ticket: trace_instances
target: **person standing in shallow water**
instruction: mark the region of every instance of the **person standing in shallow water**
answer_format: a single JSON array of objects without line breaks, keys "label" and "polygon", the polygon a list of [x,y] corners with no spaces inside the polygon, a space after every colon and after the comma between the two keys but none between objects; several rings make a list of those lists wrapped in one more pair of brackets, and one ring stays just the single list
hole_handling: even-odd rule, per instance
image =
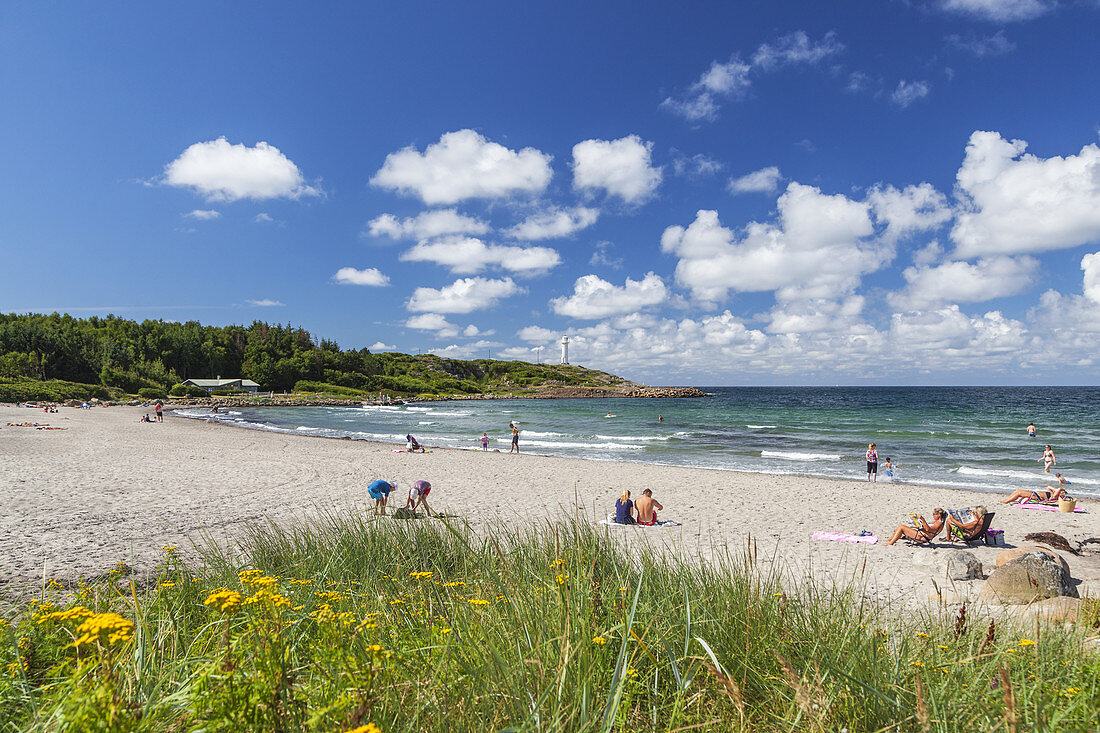
[{"label": "person standing in shallow water", "polygon": [[877,482],[877,478],[878,456],[875,443],[870,443],[866,452],[867,474],[867,480]]},{"label": "person standing in shallow water", "polygon": [[512,436],[511,447],[509,453],[515,452],[516,454],[520,454],[519,445],[519,431],[518,427],[513,423],[511,424]]}]

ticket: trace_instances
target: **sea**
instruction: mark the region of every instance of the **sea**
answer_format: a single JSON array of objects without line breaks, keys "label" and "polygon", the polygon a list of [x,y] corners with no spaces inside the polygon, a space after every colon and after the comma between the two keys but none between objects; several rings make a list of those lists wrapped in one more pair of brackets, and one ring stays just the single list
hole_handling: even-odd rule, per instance
[{"label": "sea", "polygon": [[[1018,488],[1037,489],[1056,482],[1055,470],[1070,480],[1070,495],[1100,497],[1100,387],[713,387],[704,398],[648,399],[463,400],[354,407],[279,407],[235,408],[215,415],[200,407],[176,411],[177,415],[259,429],[308,436],[342,437],[388,443],[401,450],[409,433],[426,446],[479,451],[482,432],[489,434],[489,450],[509,451],[512,421],[520,427],[520,449],[526,453],[610,461],[625,461],[748,472],[866,479],[865,451],[875,441],[880,456],[879,481],[884,481],[883,462],[889,457],[896,466],[895,481],[1003,493]],[[1058,464],[1046,475],[1041,459],[1045,444],[1053,446]],[[1027,424],[1035,423],[1039,435],[1028,438]]]}]

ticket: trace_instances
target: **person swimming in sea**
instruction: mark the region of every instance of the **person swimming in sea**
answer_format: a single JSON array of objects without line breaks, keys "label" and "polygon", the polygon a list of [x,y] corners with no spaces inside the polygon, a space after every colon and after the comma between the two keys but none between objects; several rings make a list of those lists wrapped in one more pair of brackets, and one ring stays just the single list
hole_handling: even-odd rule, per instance
[{"label": "person swimming in sea", "polygon": [[1037,429],[1034,423],[1029,423],[1026,429],[1029,438],[1033,438],[1037,437]]}]

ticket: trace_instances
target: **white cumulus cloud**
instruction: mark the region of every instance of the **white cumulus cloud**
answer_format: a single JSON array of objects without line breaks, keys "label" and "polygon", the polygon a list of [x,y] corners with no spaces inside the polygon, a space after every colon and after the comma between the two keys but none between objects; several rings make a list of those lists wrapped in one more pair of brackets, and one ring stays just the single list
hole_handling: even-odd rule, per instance
[{"label": "white cumulus cloud", "polygon": [[770,193],[777,190],[781,176],[778,166],[769,166],[730,180],[727,187],[732,194],[748,193]]},{"label": "white cumulus cloud", "polygon": [[260,307],[278,307],[286,305],[279,301],[265,298],[265,299],[254,300],[250,299],[246,300],[247,303],[253,306]]},{"label": "white cumulus cloud", "polygon": [[224,136],[216,140],[196,143],[188,147],[180,156],[165,167],[164,182],[171,186],[191,188],[212,201],[233,201],[246,198],[259,200],[278,198],[296,198],[321,195],[318,188],[307,185],[298,167],[277,148],[265,142],[258,142],[253,148],[242,144],[230,144]]},{"label": "white cumulus cloud", "polygon": [[523,291],[511,278],[493,279],[474,277],[460,279],[449,285],[439,289],[424,287],[416,288],[407,305],[408,310],[415,312],[455,313],[468,313],[493,306],[501,299]]},{"label": "white cumulus cloud", "polygon": [[207,210],[195,209],[188,213],[183,215],[186,218],[192,218],[198,220],[212,220],[220,217],[221,215],[219,211],[215,210]]},{"label": "white cumulus cloud", "polygon": [[381,168],[370,180],[373,185],[408,195],[416,195],[427,205],[446,205],[473,198],[503,198],[518,194],[531,194],[543,191],[551,180],[550,156],[530,147],[515,151],[489,140],[470,128],[443,134],[438,142],[429,145],[422,154],[413,145],[388,155]]},{"label": "white cumulus cloud", "polygon": [[593,275],[585,275],[575,281],[573,295],[551,299],[550,304],[555,313],[579,319],[596,319],[614,315],[630,313],[665,302],[668,298],[668,291],[662,279],[651,271],[641,280],[626,279],[622,288]]},{"label": "white cumulus cloud", "polygon": [[391,214],[383,214],[368,222],[369,235],[377,237],[384,236],[394,239],[415,239],[420,240],[449,235],[484,234],[490,230],[489,225],[481,220],[460,213],[455,209],[437,209],[420,213],[416,216],[400,219]]},{"label": "white cumulus cloud", "polygon": [[699,210],[694,222],[686,228],[679,226],[668,227],[662,235],[662,249],[679,257],[675,276],[677,282],[689,288],[695,298],[705,301],[723,300],[731,292],[757,292],[775,290],[777,298],[784,300],[811,298],[831,299],[846,294],[858,285],[862,275],[883,268],[893,256],[892,248],[866,239],[874,233],[869,204],[838,195],[826,195],[816,188],[792,182],[778,201],[779,219],[778,224],[751,222],[739,238],[736,232],[721,225],[716,210]]},{"label": "white cumulus cloud", "polygon": [[523,328],[517,332],[517,336],[524,341],[535,343],[543,343],[551,341],[556,338],[556,333],[546,328],[535,325],[531,325]]},{"label": "white cumulus cloud", "polygon": [[922,183],[917,185],[911,185],[900,190],[890,185],[873,187],[868,193],[867,200],[871,206],[876,220],[887,225],[884,237],[893,241],[913,233],[933,229],[950,220],[952,216],[952,211],[945,195],[928,183]]},{"label": "white cumulus cloud", "polygon": [[343,267],[338,270],[333,277],[334,281],[340,284],[344,284],[379,287],[388,285],[390,280],[388,276],[385,275],[375,268],[366,268],[361,270],[351,267]]},{"label": "white cumulus cloud", "polygon": [[423,313],[409,318],[405,323],[406,327],[421,330],[435,331],[438,338],[453,338],[459,334],[459,330],[457,326],[449,322],[446,317],[438,313]]},{"label": "white cumulus cloud", "polygon": [[1100,241],[1100,148],[1095,144],[1085,145],[1077,155],[1044,159],[1025,153],[1027,143],[1021,140],[1007,141],[996,132],[976,131],[971,136],[957,179],[964,210],[958,214],[951,236],[957,245],[956,255],[962,258],[993,254],[1015,254],[1068,248]]},{"label": "white cumulus cloud", "polygon": [[636,134],[615,140],[589,139],[576,144],[573,149],[574,187],[582,190],[601,189],[612,195],[619,197],[628,204],[640,203],[651,196],[662,180],[662,170],[651,165],[652,143],[643,141]]},{"label": "white cumulus cloud", "polygon": [[1096,303],[1100,303],[1100,252],[1083,255],[1081,263],[1081,268],[1084,272],[1083,283],[1083,295],[1088,299]]},{"label": "white cumulus cloud", "polygon": [[555,208],[534,214],[504,232],[507,236],[526,241],[567,237],[594,224],[599,217],[599,209],[585,207],[577,207],[570,209],[559,209]]},{"label": "white cumulus cloud", "polygon": [[1032,257],[1016,258],[999,256],[980,259],[975,264],[959,261],[948,262],[932,267],[910,267],[904,271],[903,276],[907,284],[905,290],[888,296],[891,304],[899,308],[917,310],[953,302],[979,302],[1021,293],[1032,285],[1040,263]]},{"label": "white cumulus cloud", "polygon": [[447,267],[456,274],[473,274],[492,267],[526,275],[532,275],[547,271],[558,265],[561,259],[557,251],[551,248],[538,246],[525,247],[485,244],[482,240],[471,237],[454,237],[440,240],[419,242],[400,256],[401,260],[429,262]]},{"label": "white cumulus cloud", "polygon": [[373,352],[386,351],[392,351],[395,347],[392,345],[388,345],[381,341],[377,341],[369,347],[369,351]]},{"label": "white cumulus cloud", "polygon": [[714,61],[695,83],[691,85],[681,98],[669,97],[662,102],[662,106],[692,122],[715,119],[719,110],[723,99],[741,99],[751,86],[750,72],[753,68],[735,55],[726,62]]}]

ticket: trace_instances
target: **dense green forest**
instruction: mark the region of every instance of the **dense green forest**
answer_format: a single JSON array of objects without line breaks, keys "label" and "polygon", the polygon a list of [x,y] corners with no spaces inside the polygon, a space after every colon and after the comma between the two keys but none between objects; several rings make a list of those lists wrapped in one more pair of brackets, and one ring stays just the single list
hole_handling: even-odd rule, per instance
[{"label": "dense green forest", "polygon": [[192,378],[248,378],[275,392],[306,391],[353,398],[383,392],[391,395],[513,393],[540,385],[603,386],[628,383],[609,374],[576,367],[483,359],[468,361],[441,358],[431,354],[415,356],[390,352],[375,354],[366,349],[342,351],[335,342],[317,338],[302,328],[256,321],[248,326],[204,326],[197,322],[133,321],[113,316],[82,318],[56,314],[0,314],[0,402],[37,399],[106,398],[129,394],[151,396],[187,394],[180,382]]}]

